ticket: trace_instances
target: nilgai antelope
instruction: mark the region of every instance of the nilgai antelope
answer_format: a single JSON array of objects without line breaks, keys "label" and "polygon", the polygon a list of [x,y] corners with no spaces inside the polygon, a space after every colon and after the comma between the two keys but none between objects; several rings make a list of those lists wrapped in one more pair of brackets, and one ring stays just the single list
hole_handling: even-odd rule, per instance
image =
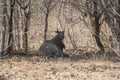
[{"label": "nilgai antelope", "polygon": [[69,57],[69,55],[64,53],[63,52],[63,48],[64,50],[65,46],[63,42],[64,36],[64,32],[66,31],[62,30],[64,31],[59,31],[57,28],[57,31],[55,31],[57,34],[55,37],[50,40],[46,40],[40,47],[38,51],[37,55],[39,55],[43,56],[44,55],[48,57],[49,58],[56,56],[57,57]]}]

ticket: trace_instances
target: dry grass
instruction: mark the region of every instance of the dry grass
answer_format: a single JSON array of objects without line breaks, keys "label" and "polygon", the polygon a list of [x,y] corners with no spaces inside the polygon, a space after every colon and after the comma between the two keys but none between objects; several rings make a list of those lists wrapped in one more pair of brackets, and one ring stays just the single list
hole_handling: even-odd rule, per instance
[{"label": "dry grass", "polygon": [[44,57],[30,56],[29,57],[25,56],[12,56],[7,59],[3,60],[1,60],[0,65],[0,75],[4,77],[5,77],[6,80],[120,80],[120,60],[116,62],[113,62],[106,58],[107,59],[100,58],[94,59],[96,58],[88,57],[84,57],[87,56],[83,54],[79,55],[73,55],[71,54],[69,58],[56,58],[49,60]]}]

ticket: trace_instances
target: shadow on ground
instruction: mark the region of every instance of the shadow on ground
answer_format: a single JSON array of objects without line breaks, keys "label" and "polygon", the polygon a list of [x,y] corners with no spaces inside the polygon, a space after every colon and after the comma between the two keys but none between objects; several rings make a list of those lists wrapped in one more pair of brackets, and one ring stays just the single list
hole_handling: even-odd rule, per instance
[{"label": "shadow on ground", "polygon": [[15,56],[18,60],[19,61],[23,59],[24,60],[37,62],[42,61],[56,61],[60,59],[60,60],[71,61],[87,61],[98,60],[96,61],[100,60],[99,61],[103,60],[113,62],[120,62],[120,57],[119,57],[113,52],[106,52],[105,54],[101,54],[98,52],[94,53],[96,52],[90,52],[76,51],[72,52],[74,51],[68,51],[65,53],[69,53],[69,57],[55,58],[47,59],[47,57],[43,56],[37,56],[34,51],[30,51],[30,52],[26,54],[27,53],[20,53],[16,52],[18,53],[13,53],[8,56],[4,58],[3,57],[3,61],[5,59],[10,59],[14,57],[15,59]]}]

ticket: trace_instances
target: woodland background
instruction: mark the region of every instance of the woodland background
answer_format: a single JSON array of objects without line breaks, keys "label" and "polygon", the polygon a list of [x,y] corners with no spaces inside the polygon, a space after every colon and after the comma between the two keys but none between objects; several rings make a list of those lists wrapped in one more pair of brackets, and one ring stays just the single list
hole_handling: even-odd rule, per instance
[{"label": "woodland background", "polygon": [[1,44],[1,50],[2,54],[6,51],[10,52],[13,51],[21,51],[26,52],[29,50],[37,50],[45,38],[49,39],[55,35],[54,32],[58,27],[61,31],[64,27],[65,29],[65,39],[64,41],[67,47],[67,49],[74,49],[86,48],[86,50],[90,49],[96,49],[100,48],[100,50],[104,52],[104,48],[111,48],[108,50],[115,50],[113,46],[115,46],[115,48],[119,47],[119,34],[118,36],[119,30],[119,0],[113,1],[106,1],[108,0],[103,1],[85,0],[86,1],[76,0],[75,1],[69,0],[35,0],[37,1],[29,0],[12,0],[8,1],[4,0],[3,1],[1,0],[1,30],[0,28],[1,36],[0,42]]},{"label": "woodland background", "polygon": [[[21,79],[28,80],[22,77],[26,75],[28,79],[32,74],[33,80],[43,80],[49,79],[53,80],[52,77],[46,79],[45,75],[51,76],[52,73],[55,78],[54,80],[58,79],[62,80],[65,74],[70,75],[66,73],[61,73],[64,69],[76,69],[72,71],[81,72],[77,68],[82,69],[83,76],[81,77],[74,72],[68,77],[75,77],[76,75],[76,80],[80,79],[83,80],[88,78],[92,80],[95,79],[95,75],[97,72],[99,76],[101,74],[100,69],[103,73],[99,80],[103,80],[103,75],[106,80],[114,80],[112,79],[119,80],[120,70],[119,66],[120,56],[120,0],[0,0],[0,52],[1,64],[0,62],[2,72],[1,73],[1,77],[10,77],[11,80]],[[56,35],[54,31],[58,29],[62,31],[65,27],[65,37],[64,42],[66,47],[65,52],[70,55],[70,59],[59,59],[48,62],[41,57],[34,56],[44,40],[50,39]],[[18,70],[18,72],[12,70],[11,64],[15,66],[13,67]],[[35,64],[37,68],[32,69],[26,67],[30,67]],[[48,70],[45,70],[49,68],[48,66],[50,66],[51,73],[48,74]],[[28,71],[31,70],[31,74],[26,73],[23,71]],[[55,72],[56,73],[57,69],[61,74],[53,74]],[[94,68],[96,72],[93,74],[89,74],[89,72],[94,72]],[[64,78],[69,80],[73,78],[70,78],[65,76]],[[26,56],[20,56],[23,52]],[[60,68],[59,64],[65,64]],[[42,75],[43,78],[34,74]],[[44,73],[39,73],[42,69]],[[89,58],[91,62],[88,65]],[[84,73],[84,69],[85,70],[89,71]],[[19,55],[19,56],[15,56],[11,54]],[[86,69],[85,67],[81,65],[86,65]],[[16,77],[18,73],[20,76]],[[33,56],[27,56],[31,54]],[[20,68],[20,64],[23,64]],[[6,68],[2,67],[6,65]],[[112,73],[116,71],[116,74]],[[62,75],[62,77],[58,76]],[[116,69],[112,68],[115,67]],[[58,61],[56,62],[53,61]],[[98,68],[98,73],[97,71]],[[108,68],[108,73],[107,71]],[[70,71],[65,71],[68,72]],[[115,76],[110,76],[113,75]]]}]

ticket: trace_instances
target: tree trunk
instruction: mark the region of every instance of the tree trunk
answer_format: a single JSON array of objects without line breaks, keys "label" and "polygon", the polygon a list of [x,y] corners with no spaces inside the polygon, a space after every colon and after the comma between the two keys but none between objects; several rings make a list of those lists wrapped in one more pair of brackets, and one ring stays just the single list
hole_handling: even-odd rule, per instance
[{"label": "tree trunk", "polygon": [[[118,27],[118,29],[120,29],[120,19],[118,15],[117,21]],[[120,14],[120,0],[118,0],[118,11],[117,9],[118,14]]]},{"label": "tree trunk", "polygon": [[[96,17],[95,22],[95,39],[97,44],[100,49],[100,53],[103,54],[105,52],[104,47],[100,39],[100,28],[98,19]],[[97,19],[97,20],[96,21],[96,19]]]},{"label": "tree trunk", "polygon": [[15,2],[15,0],[10,0],[10,12],[9,25],[8,29],[9,33],[8,40],[8,45],[9,47],[7,53],[11,53],[13,47],[12,43],[13,45],[13,33],[12,35],[13,29],[13,14]]},{"label": "tree trunk", "polygon": [[27,14],[27,12],[25,12],[25,23],[24,34],[25,32],[24,37],[24,42],[25,54],[28,50],[28,30],[29,26],[30,14],[30,10]]},{"label": "tree trunk", "polygon": [[94,9],[93,13],[90,9],[90,6],[88,4],[90,3],[86,2],[86,7],[88,8],[88,12],[90,17],[90,20],[92,25],[92,29],[94,33],[93,36],[94,34],[93,38],[94,37],[97,44],[100,49],[100,52],[101,54],[105,52],[104,46],[103,45],[100,39],[100,22],[99,24],[101,15],[97,7],[97,2],[95,1],[93,1],[93,11]]},{"label": "tree trunk", "polygon": [[31,5],[30,7],[31,1],[32,0],[29,0],[28,8],[28,12],[27,10],[24,12],[25,16],[25,24],[24,33],[25,33],[24,37],[25,45],[24,44],[25,50],[25,54],[28,50],[28,32],[30,21],[31,12],[30,11]]},{"label": "tree trunk", "polygon": [[[17,23],[13,23],[16,25],[16,29],[15,33],[17,37],[14,38],[17,40],[16,43],[16,50],[19,50],[20,48],[20,30],[18,29],[20,29],[19,25],[20,19],[20,14],[19,10],[17,10],[14,16],[14,21]],[[16,8],[19,9],[18,5],[16,5]]]},{"label": "tree trunk", "polygon": [[6,15],[7,11],[7,7],[6,0],[3,0],[3,21],[2,34],[2,38],[1,51],[0,56],[3,56],[4,52],[5,44],[5,38],[6,26],[6,17],[7,13]]},{"label": "tree trunk", "polygon": [[104,47],[100,39],[100,22],[99,24],[100,17],[100,13],[98,13],[97,5],[95,1],[94,4],[94,14],[93,12],[95,19],[95,39],[97,44],[100,49],[100,53],[103,54],[105,51]]},{"label": "tree trunk", "polygon": [[47,36],[48,24],[49,11],[47,11],[45,18],[45,23],[44,36],[44,43],[46,40]]},{"label": "tree trunk", "polygon": [[[118,16],[116,19],[118,31],[116,32],[117,38],[118,43],[119,41],[119,50],[120,48],[120,17]],[[117,10],[118,14],[120,14],[120,0],[118,0],[118,9]]]}]

